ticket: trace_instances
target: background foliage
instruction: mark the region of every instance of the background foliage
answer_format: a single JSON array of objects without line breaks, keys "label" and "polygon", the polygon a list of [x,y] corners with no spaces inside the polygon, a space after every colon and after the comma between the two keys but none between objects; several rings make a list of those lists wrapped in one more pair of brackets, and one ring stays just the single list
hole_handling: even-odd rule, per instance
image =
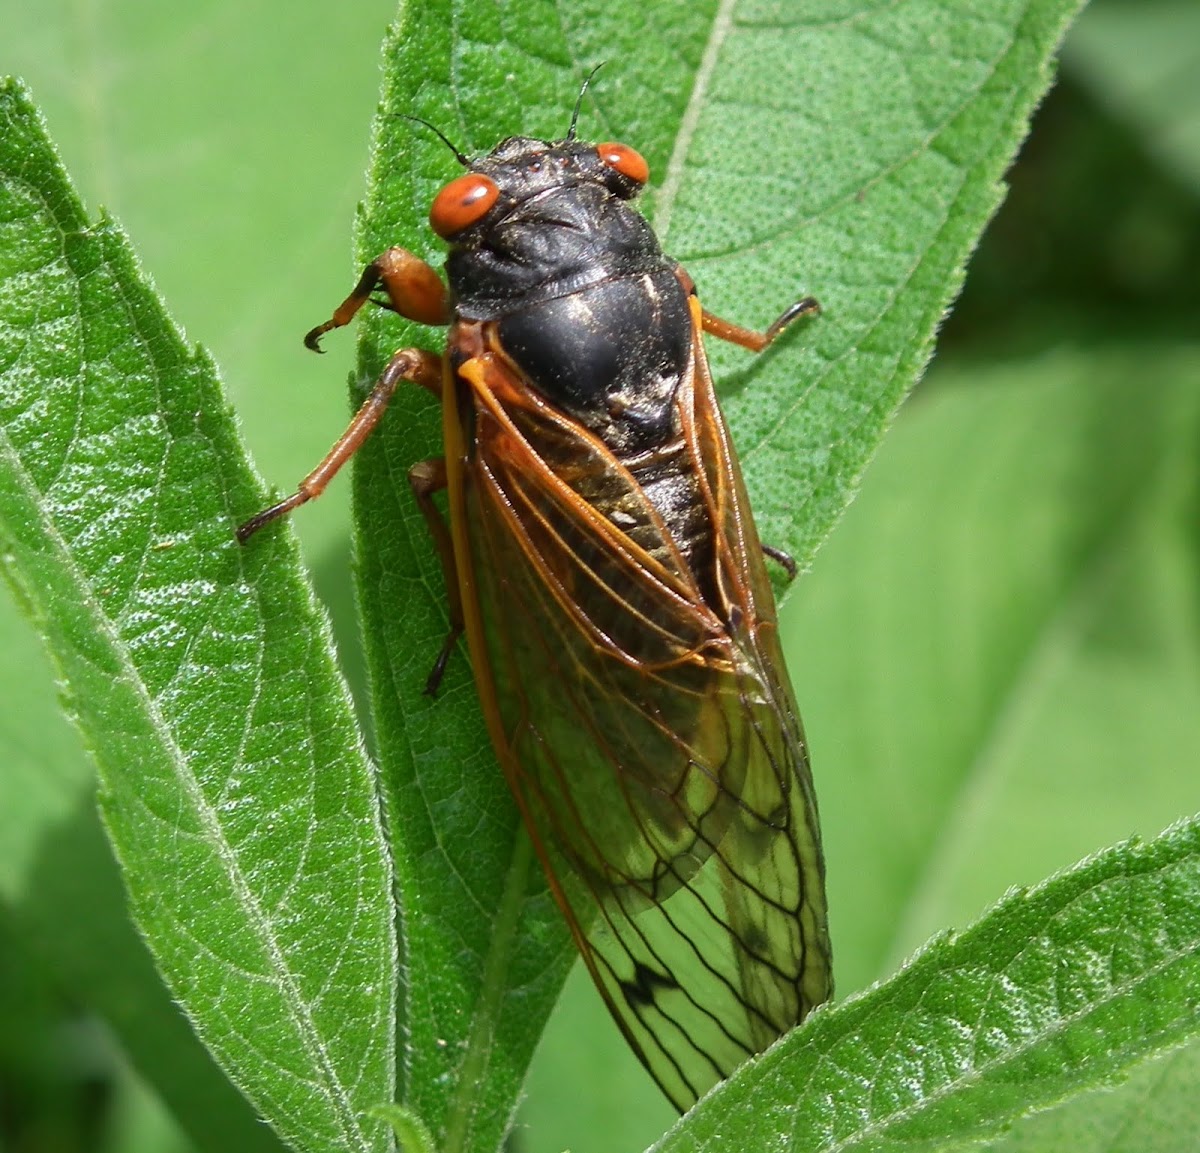
[{"label": "background foliage", "polygon": [[[966,923],[1013,884],[1028,883],[1134,831],[1149,835],[1197,806],[1200,683],[1196,450],[1200,401],[1196,266],[1200,250],[1200,90],[1194,5],[1109,0],[1090,9],[1067,45],[1062,82],[1044,107],[1012,179],[1013,192],[972,265],[964,297],[942,334],[937,362],[868,473],[861,494],[785,608],[796,686],[814,749],[828,851],[841,996],[869,985],[936,929]],[[0,69],[29,79],[85,200],[120,217],[176,315],[215,353],[262,473],[285,485],[324,450],[346,407],[335,359],[306,356],[297,341],[352,275],[346,237],[366,155],[366,116],[378,92],[377,47],[392,5],[363,2],[318,25],[276,6],[192,5],[186,20],[152,6],[125,3],[83,20],[65,5],[39,13],[5,2]],[[42,868],[36,890],[16,868],[3,895],[3,1078],[13,1148],[184,1149],[186,1139],[89,1010],[101,1005],[92,938],[62,953],[64,910],[115,907],[120,897],[95,826],[75,814],[90,806],[91,772],[58,714],[48,670],[25,623],[4,603],[2,761],[22,788],[54,788],[73,847],[93,846],[96,868],[64,877]],[[528,1149],[641,1148],[670,1120],[581,980],[573,980],[536,1061],[520,1141]],[[1001,1142],[1016,1148],[1084,1148],[1090,1131],[1104,1149],[1191,1148],[1200,1066],[1187,1049],[1144,1069],[1122,1089],[1025,1122]],[[300,519],[296,527],[353,668],[345,484]],[[119,933],[107,960],[128,965],[148,964]],[[47,937],[57,941],[54,966],[39,949]]]}]

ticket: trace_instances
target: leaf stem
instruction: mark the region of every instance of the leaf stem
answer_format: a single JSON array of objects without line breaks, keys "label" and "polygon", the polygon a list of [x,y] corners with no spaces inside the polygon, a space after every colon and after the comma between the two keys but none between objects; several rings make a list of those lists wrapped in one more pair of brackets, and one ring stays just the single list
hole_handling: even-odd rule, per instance
[{"label": "leaf stem", "polygon": [[528,886],[529,871],[534,862],[531,840],[522,825],[517,832],[505,885],[495,920],[476,1013],[472,1025],[452,1107],[448,1114],[443,1153],[465,1153],[474,1106],[479,1097],[478,1088],[486,1072],[506,987],[506,978]]}]

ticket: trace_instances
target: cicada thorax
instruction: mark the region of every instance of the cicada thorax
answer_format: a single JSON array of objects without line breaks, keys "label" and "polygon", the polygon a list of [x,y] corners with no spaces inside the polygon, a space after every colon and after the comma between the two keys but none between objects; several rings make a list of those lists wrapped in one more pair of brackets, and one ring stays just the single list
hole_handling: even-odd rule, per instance
[{"label": "cicada thorax", "polygon": [[[455,236],[447,267],[459,327],[479,321],[486,354],[504,368],[513,393],[527,393],[527,405],[512,397],[514,416],[546,465],[586,504],[610,520],[659,562],[703,582],[711,566],[711,526],[691,449],[682,432],[681,394],[690,384],[694,358],[693,320],[677,267],[663,254],[648,223],[624,201],[640,187],[628,173],[645,180],[645,161],[621,145],[588,146],[569,141],[552,144],[512,137],[477,166],[481,179],[498,182],[498,200],[474,226]],[[451,339],[452,358],[462,360],[464,340]],[[656,516],[644,524],[647,502]]]}]

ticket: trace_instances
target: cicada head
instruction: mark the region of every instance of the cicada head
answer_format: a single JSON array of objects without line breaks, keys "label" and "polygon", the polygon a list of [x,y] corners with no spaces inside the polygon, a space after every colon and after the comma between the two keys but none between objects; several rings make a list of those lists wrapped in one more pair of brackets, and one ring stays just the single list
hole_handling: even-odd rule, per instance
[{"label": "cicada head", "polygon": [[646,184],[650,172],[644,159],[633,148],[614,142],[591,144],[571,139],[552,141],[514,135],[504,140],[484,157],[468,162],[470,170],[444,186],[433,201],[429,217],[432,229],[451,244],[446,269],[459,314],[470,319],[494,319],[533,300],[564,294],[612,276],[634,274],[661,265],[659,244],[644,219],[628,205]]},{"label": "cicada head", "polygon": [[570,139],[551,141],[512,135],[501,142],[489,154],[471,163],[469,172],[446,185],[434,200],[430,213],[430,224],[439,235],[455,244],[464,243],[467,230],[498,220],[520,206],[564,192],[592,187],[623,201],[635,198],[648,180],[649,168],[643,157],[629,146],[611,141],[595,145]]}]

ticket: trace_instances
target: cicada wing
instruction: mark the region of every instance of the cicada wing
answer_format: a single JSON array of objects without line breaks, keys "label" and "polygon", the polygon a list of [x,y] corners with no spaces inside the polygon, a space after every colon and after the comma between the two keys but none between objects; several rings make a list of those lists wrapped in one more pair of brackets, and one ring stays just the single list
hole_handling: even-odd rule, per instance
[{"label": "cicada wing", "polygon": [[[762,760],[780,767],[787,780],[790,816],[790,834],[773,845],[771,852],[786,852],[785,843],[796,849],[804,897],[798,913],[805,965],[801,980],[801,1015],[832,996],[832,952],[828,933],[824,864],[817,803],[805,737],[779,640],[774,597],[744,480],[717,398],[702,343],[701,309],[698,299],[690,297],[695,368],[691,407],[685,413],[685,425],[708,483],[713,521],[718,527],[720,585],[732,637],[755,670],[755,678],[771,702],[770,717],[755,729],[763,741]],[[752,908],[742,911],[752,924],[754,916]]]},{"label": "cicada wing", "polygon": [[[497,358],[482,356],[459,368],[469,390],[457,419],[472,431],[472,447],[461,480],[455,545],[472,656],[494,742],[545,868],[597,985],[630,1043],[672,1101],[681,1109],[792,1025],[828,993],[828,958],[819,845],[803,744],[781,666],[766,668],[753,596],[733,607],[708,605],[660,516],[625,469],[595,438],[543,403]],[[742,502],[729,516],[749,515],[735,474],[718,468],[716,485],[705,473],[698,490],[717,516],[722,501]],[[766,577],[731,571],[763,562],[739,540],[734,561],[720,520],[718,549],[733,589],[765,583]],[[565,464],[601,487],[623,514],[620,529],[564,480]],[[700,388],[712,390],[704,368],[696,376]],[[680,402],[692,406],[690,379]]]},{"label": "cicada wing", "polygon": [[[829,993],[829,960],[822,894],[814,897],[813,888],[820,883],[819,846],[804,793],[794,782],[801,749],[778,725],[773,701],[758,670],[748,665],[736,676],[721,678],[712,691],[738,735],[730,745],[728,765],[740,779],[737,799],[722,820],[719,839],[705,839],[706,857],[691,876],[663,900],[647,908],[639,891],[610,873],[607,892],[595,891],[603,913],[591,936],[603,979],[660,1084],[680,1109],[797,1023]],[[695,760],[703,760],[706,750],[699,745]],[[704,817],[692,813],[693,829]]]}]

